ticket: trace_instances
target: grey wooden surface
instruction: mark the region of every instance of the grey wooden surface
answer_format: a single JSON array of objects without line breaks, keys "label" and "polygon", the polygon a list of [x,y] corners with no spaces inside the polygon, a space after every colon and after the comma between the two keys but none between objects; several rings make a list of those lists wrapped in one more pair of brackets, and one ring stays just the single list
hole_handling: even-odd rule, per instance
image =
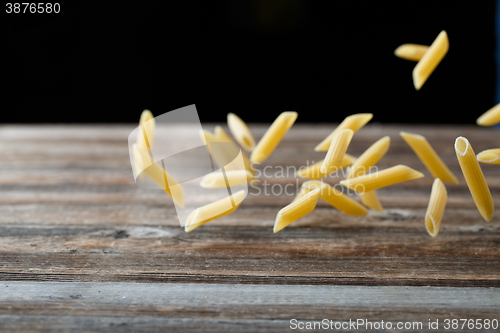
[{"label": "grey wooden surface", "polygon": [[[379,162],[380,169],[402,163],[423,172],[424,178],[377,191],[386,211],[382,213],[372,211],[365,217],[346,216],[321,201],[313,212],[277,234],[271,233],[276,213],[294,198],[286,195],[267,197],[250,195],[234,214],[209,223],[187,235],[179,225],[171,199],[165,193],[138,188],[133,182],[126,139],[133,126],[0,126],[0,282],[0,331],[92,331],[113,332],[188,331],[215,332],[226,330],[241,332],[289,331],[289,318],[308,320],[327,319],[343,321],[358,317],[374,320],[419,320],[455,318],[499,318],[500,256],[500,219],[496,213],[491,222],[485,222],[477,212],[458,165],[453,148],[454,139],[460,135],[467,137],[476,151],[499,147],[500,135],[497,131],[473,126],[445,126],[441,127],[368,124],[354,136],[348,153],[358,156],[381,136],[390,135],[392,141],[388,155]],[[433,239],[426,233],[423,220],[433,180],[422,164],[398,134],[402,130],[425,135],[461,183],[448,186],[449,199],[438,238]],[[302,166],[307,159],[317,161],[325,155],[312,150],[335,126],[295,125],[264,166]],[[496,205],[500,204],[500,166],[482,165]],[[264,133],[266,126],[250,125],[257,139]],[[271,179],[271,183],[286,184],[297,180],[287,177]]]}]

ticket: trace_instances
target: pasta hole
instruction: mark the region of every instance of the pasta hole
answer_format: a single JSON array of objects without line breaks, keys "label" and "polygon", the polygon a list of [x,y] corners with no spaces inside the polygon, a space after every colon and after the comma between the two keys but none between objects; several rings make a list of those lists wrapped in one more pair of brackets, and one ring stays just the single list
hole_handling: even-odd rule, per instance
[{"label": "pasta hole", "polygon": [[468,140],[462,137],[458,137],[456,140],[455,145],[455,149],[463,156],[465,155],[468,149]]},{"label": "pasta hole", "polygon": [[251,141],[245,136],[244,135],[242,139],[244,143],[244,144],[249,147],[252,147]]}]

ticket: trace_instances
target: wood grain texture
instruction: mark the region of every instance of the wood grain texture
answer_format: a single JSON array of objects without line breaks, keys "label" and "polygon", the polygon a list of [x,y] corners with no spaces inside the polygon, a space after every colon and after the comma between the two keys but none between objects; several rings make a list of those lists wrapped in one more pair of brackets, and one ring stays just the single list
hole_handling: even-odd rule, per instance
[{"label": "wood grain texture", "polygon": [[[460,170],[453,147],[455,138],[461,135],[467,137],[477,152],[499,146],[500,132],[475,126],[388,126],[377,124],[365,126],[353,138],[347,153],[358,156],[375,141],[388,134],[392,139],[388,154],[378,163],[380,169],[403,163],[424,173],[426,177],[376,191],[386,212],[372,212],[366,217],[348,217],[321,201],[313,212],[276,234],[272,233],[274,218],[279,210],[292,201],[293,195],[264,196],[253,189],[236,213],[211,222],[188,234],[179,225],[172,201],[164,192],[141,189],[134,184],[128,153],[127,138],[133,126],[0,126],[0,281],[19,281],[30,291],[33,282],[45,281],[98,284],[128,282],[132,289],[135,283],[157,283],[161,286],[196,283],[215,286],[241,284],[270,286],[295,285],[380,287],[409,286],[468,287],[471,293],[481,292],[481,287],[500,287],[500,218],[497,213],[490,222],[485,222],[475,207]],[[438,237],[433,240],[425,231],[424,218],[433,178],[399,135],[399,130],[424,135],[460,181],[460,185],[447,185],[449,199]],[[267,166],[275,170],[281,166],[303,167],[307,160],[316,162],[325,156],[313,149],[335,126],[295,125],[268,160],[260,168]],[[85,310],[60,315],[56,309],[65,305],[57,302],[44,312],[25,313],[21,305],[18,312],[0,311],[0,323],[26,323],[26,331],[41,316],[54,316],[61,323],[60,330],[78,325],[78,316],[84,316]],[[200,314],[179,310],[174,314],[165,314],[180,321],[156,318],[157,325],[171,325],[180,330],[200,319]],[[481,164],[497,207],[500,202],[500,170],[498,166]],[[110,316],[89,310],[88,323],[110,327],[118,322]],[[280,329],[269,322],[258,324],[261,310],[252,308],[256,315],[241,319],[240,331],[250,322],[261,328]],[[290,183],[295,191],[304,180],[289,175],[267,179],[268,185]],[[130,317],[130,331],[141,331],[142,320]],[[250,125],[257,140],[264,134],[266,126]],[[276,306],[272,313],[282,320],[288,311]],[[297,307],[294,311],[309,320],[313,312]],[[442,315],[454,313],[460,309],[443,306]],[[345,319],[350,310],[337,310],[331,315],[344,313],[337,318]],[[213,330],[224,329],[225,322],[215,321]],[[15,307],[17,300],[0,298]],[[411,318],[410,311],[403,310],[401,316]],[[237,321],[227,324],[233,329],[239,325]],[[340,179],[328,179],[332,185]]]}]

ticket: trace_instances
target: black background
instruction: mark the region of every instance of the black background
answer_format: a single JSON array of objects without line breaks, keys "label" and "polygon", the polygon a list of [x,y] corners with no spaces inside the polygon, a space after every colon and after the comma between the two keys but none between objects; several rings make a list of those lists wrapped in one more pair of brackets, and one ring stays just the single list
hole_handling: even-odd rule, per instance
[{"label": "black background", "polygon": [[[106,5],[96,3],[62,4],[60,14],[5,14],[1,33],[3,55],[2,122],[137,122],[142,109],[149,108],[156,115],[190,104],[196,103],[202,122],[224,121],[228,112],[234,112],[249,122],[271,122],[281,111],[298,111],[301,122],[338,122],[351,113],[374,112],[374,121],[425,123],[474,123],[476,118],[494,104],[495,76],[495,1],[335,1],[267,0],[186,1],[165,1],[163,5],[145,3]],[[401,43],[430,44],[442,29],[448,31],[451,50],[420,91],[414,91],[411,73],[416,63],[396,58],[392,52]]]}]

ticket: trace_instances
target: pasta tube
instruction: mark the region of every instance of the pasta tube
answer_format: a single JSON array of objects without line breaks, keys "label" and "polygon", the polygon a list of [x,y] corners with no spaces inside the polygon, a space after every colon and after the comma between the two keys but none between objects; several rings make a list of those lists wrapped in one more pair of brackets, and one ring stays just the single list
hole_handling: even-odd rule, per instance
[{"label": "pasta tube", "polygon": [[486,112],[477,119],[476,123],[481,126],[493,126],[499,123],[500,123],[500,104],[497,104],[497,105],[493,107]]},{"label": "pasta tube", "polygon": [[445,187],[443,183],[439,178],[435,178],[434,182],[432,187],[431,194],[425,218],[425,225],[428,232],[430,236],[435,237],[437,236],[446,204],[447,198],[447,192]]},{"label": "pasta tube", "polygon": [[339,132],[345,129],[351,129],[355,133],[373,118],[373,114],[369,113],[361,113],[359,114],[354,114],[349,116],[345,118],[331,134],[315,147],[315,151],[328,151],[330,147],[331,142],[334,136]]},{"label": "pasta tube", "polygon": [[419,61],[428,50],[430,46],[408,43],[410,44],[403,44],[398,47],[394,52],[397,57],[408,60],[415,61]]},{"label": "pasta tube", "polygon": [[490,149],[480,152],[477,156],[477,160],[482,163],[493,164],[500,164],[500,149]]},{"label": "pasta tube", "polygon": [[[328,173],[323,173],[319,170],[323,164],[323,160],[320,161],[309,166],[305,168],[300,168],[296,175],[303,178],[307,178],[313,180],[320,179],[328,176]],[[341,163],[338,167],[338,171],[343,169],[351,165],[356,159],[355,157],[346,153]]]},{"label": "pasta tube", "polygon": [[281,230],[293,222],[313,211],[316,205],[319,195],[320,189],[316,189],[302,196],[297,200],[293,202],[279,211],[276,218],[274,227],[273,231],[275,233]]},{"label": "pasta tube", "polygon": [[368,170],[372,167],[385,155],[389,148],[390,144],[390,136],[385,136],[377,141],[372,145],[360,156],[356,160],[351,167],[348,174],[347,178],[351,178],[365,174]]},{"label": "pasta tube", "polygon": [[358,192],[367,192],[398,183],[423,177],[423,174],[415,170],[403,165],[396,165],[396,166],[380,171],[341,181],[340,184]]},{"label": "pasta tube", "polygon": [[458,160],[468,187],[475,203],[481,215],[486,221],[490,221],[493,215],[494,210],[494,206],[491,194],[473,150],[472,147],[467,139],[463,137],[457,137],[455,144],[455,149]]},{"label": "pasta tube", "polygon": [[375,210],[382,212],[384,211],[383,207],[380,202],[376,193],[376,191],[367,191],[369,192],[364,192],[359,194],[362,203],[366,206]]},{"label": "pasta tube", "polygon": [[250,130],[244,121],[236,115],[230,112],[227,117],[228,126],[235,139],[239,144],[242,147],[246,150],[250,152],[254,149],[255,145],[255,140]]},{"label": "pasta tube", "polygon": [[442,60],[448,51],[449,47],[449,43],[447,33],[443,30],[437,37],[427,51],[420,60],[415,67],[413,71],[413,80],[416,90],[420,90],[426,81],[438,65]]},{"label": "pasta tube", "polygon": [[337,169],[341,164],[347,149],[354,133],[351,129],[346,129],[337,133],[332,139],[329,149],[321,167],[320,170],[321,173],[329,173]]},{"label": "pasta tube", "polygon": [[226,172],[218,171],[214,172],[207,175],[201,180],[200,186],[204,188],[214,188],[231,187],[245,184],[251,181],[253,178],[252,174],[246,170],[233,170],[229,171],[224,171]]}]

